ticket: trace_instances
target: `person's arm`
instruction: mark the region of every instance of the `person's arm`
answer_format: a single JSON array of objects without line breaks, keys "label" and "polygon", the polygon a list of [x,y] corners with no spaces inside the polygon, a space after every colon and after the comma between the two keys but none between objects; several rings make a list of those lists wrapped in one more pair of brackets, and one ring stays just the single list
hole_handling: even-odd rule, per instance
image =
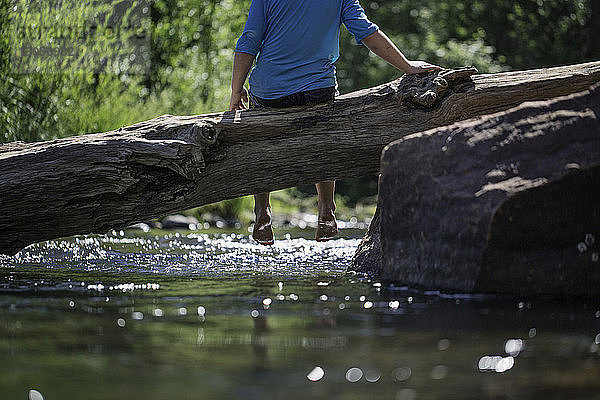
[{"label": "person's arm", "polygon": [[393,66],[409,74],[421,73],[441,69],[441,67],[422,61],[409,61],[402,53],[381,30],[379,30],[378,26],[369,20],[360,4],[359,0],[343,0],[342,21],[348,29],[354,36],[357,42],[365,44],[370,50]]},{"label": "person's arm", "polygon": [[380,57],[391,65],[408,74],[413,74],[439,70],[443,68],[423,61],[412,61],[407,59],[404,55],[385,34],[380,30],[377,31],[362,39],[362,43],[375,54]]},{"label": "person's arm", "polygon": [[244,86],[246,80],[255,57],[254,55],[242,52],[235,52],[233,64],[232,84],[229,110],[245,109],[244,101],[248,102],[248,93]]},{"label": "person's arm", "polygon": [[264,37],[266,26],[265,5],[264,0],[252,0],[250,7],[248,18],[245,25],[244,30],[236,45],[233,64],[232,85],[231,83],[232,91],[230,101],[230,110],[236,110],[246,108],[243,102],[248,100],[248,94],[244,86],[253,62],[261,47]]}]

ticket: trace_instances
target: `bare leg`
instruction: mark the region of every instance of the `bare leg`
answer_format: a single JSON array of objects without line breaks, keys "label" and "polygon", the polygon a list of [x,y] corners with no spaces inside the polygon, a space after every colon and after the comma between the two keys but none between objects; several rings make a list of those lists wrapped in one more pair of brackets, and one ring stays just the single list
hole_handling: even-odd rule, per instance
[{"label": "bare leg", "polygon": [[266,192],[254,195],[255,201],[255,205],[254,209],[255,215],[255,222],[252,235],[253,239],[260,244],[265,245],[272,245],[274,241],[273,233],[271,223],[271,211],[269,198],[271,193]]},{"label": "bare leg", "polygon": [[334,194],[335,188],[335,181],[324,181],[316,184],[318,196],[318,225],[315,237],[317,241],[326,241],[334,238],[338,234],[337,224],[334,212],[335,210]]}]

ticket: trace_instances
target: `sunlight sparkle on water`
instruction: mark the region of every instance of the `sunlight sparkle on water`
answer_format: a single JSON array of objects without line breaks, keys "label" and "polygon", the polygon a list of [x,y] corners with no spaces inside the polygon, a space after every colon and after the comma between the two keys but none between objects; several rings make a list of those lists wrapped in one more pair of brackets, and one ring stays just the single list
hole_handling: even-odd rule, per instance
[{"label": "sunlight sparkle on water", "polygon": [[402,389],[397,392],[396,396],[396,400],[415,400],[417,397],[417,393],[414,389],[408,388],[404,389]]},{"label": "sunlight sparkle on water", "polygon": [[324,377],[325,373],[323,369],[321,367],[317,366],[307,374],[307,378],[311,381],[315,382],[318,381]]},{"label": "sunlight sparkle on water", "polygon": [[347,381],[350,382],[354,383],[359,381],[363,377],[363,373],[361,369],[356,367],[351,367],[353,368],[348,369],[345,376]]},{"label": "sunlight sparkle on water", "polygon": [[143,313],[138,311],[139,312],[132,312],[132,319],[137,320],[143,320],[144,316]]},{"label": "sunlight sparkle on water", "polygon": [[[21,265],[42,264],[81,270],[118,272],[125,270],[140,272],[175,274],[218,274],[247,271],[274,273],[290,276],[296,276],[321,270],[343,272],[361,239],[337,239],[326,242],[318,242],[301,238],[286,240],[277,240],[273,246],[264,246],[253,243],[248,237],[234,234],[213,236],[206,234],[193,233],[186,235],[171,233],[164,236],[128,237],[116,232],[112,235],[90,235],[50,241],[32,245],[13,256],[0,256],[0,265]],[[144,288],[131,283],[124,283],[113,287],[111,290],[122,290],[157,289],[152,286]],[[91,284],[89,290],[107,290],[97,284]],[[280,282],[279,290],[283,290],[283,282]]]},{"label": "sunlight sparkle on water", "polygon": [[163,310],[159,308],[157,308],[153,310],[153,316],[158,317],[162,317],[163,315]]},{"label": "sunlight sparkle on water", "polygon": [[514,357],[516,357],[522,350],[524,346],[524,344],[523,340],[519,339],[510,339],[505,342],[505,352],[510,355]]},{"label": "sunlight sparkle on water", "polygon": [[407,380],[411,377],[412,373],[412,372],[411,368],[407,367],[401,367],[394,369],[392,372],[392,380],[393,380],[397,382],[403,382]]},{"label": "sunlight sparkle on water", "polygon": [[528,333],[529,338],[534,338],[537,334],[537,329],[535,328],[531,328]]},{"label": "sunlight sparkle on water", "polygon": [[514,365],[514,357],[510,356],[506,357],[496,356],[485,356],[480,358],[478,365],[479,369],[482,371],[490,370],[488,371],[494,371],[498,373],[502,373],[511,369]]},{"label": "sunlight sparkle on water", "polygon": [[450,346],[450,341],[447,339],[441,339],[438,343],[437,348],[439,349],[437,350],[443,351],[447,350]]},{"label": "sunlight sparkle on water", "polygon": [[447,376],[448,372],[448,368],[444,365],[436,365],[431,371],[431,378],[434,380],[439,380],[443,379]]},{"label": "sunlight sparkle on water", "polygon": [[366,382],[373,383],[378,382],[381,377],[381,373],[379,371],[375,370],[367,370],[364,374]]},{"label": "sunlight sparkle on water", "polygon": [[33,389],[29,391],[28,396],[29,400],[44,400],[44,398],[42,394],[38,391]]}]

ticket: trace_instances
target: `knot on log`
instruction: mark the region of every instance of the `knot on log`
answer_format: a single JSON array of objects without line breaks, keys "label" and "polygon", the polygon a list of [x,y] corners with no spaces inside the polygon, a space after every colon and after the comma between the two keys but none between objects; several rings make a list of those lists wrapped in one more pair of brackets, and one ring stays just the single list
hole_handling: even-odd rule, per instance
[{"label": "knot on log", "polygon": [[217,122],[209,119],[203,119],[183,129],[178,136],[179,139],[191,144],[197,145],[201,147],[207,147],[215,144],[219,136],[220,130],[217,126]]},{"label": "knot on log", "polygon": [[433,108],[446,94],[449,89],[463,83],[471,81],[471,75],[475,74],[479,71],[474,67],[465,67],[457,69],[437,71],[433,73],[424,74],[406,75],[402,77],[398,91],[399,101],[403,104],[417,108],[428,109]]},{"label": "knot on log", "polygon": [[459,83],[463,83],[471,80],[471,76],[476,74],[479,72],[476,67],[472,66],[468,66],[455,69],[447,69],[436,72],[438,76],[445,79],[454,85]]}]

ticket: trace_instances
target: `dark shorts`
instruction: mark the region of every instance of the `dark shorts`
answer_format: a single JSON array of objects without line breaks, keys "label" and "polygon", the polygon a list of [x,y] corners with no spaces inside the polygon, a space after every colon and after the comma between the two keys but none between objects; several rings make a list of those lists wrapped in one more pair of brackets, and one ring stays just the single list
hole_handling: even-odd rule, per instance
[{"label": "dark shorts", "polygon": [[337,92],[336,87],[326,87],[328,88],[323,88],[296,93],[276,99],[264,99],[254,96],[250,91],[249,95],[251,108],[259,108],[263,107],[278,108],[285,108],[297,106],[309,106],[328,102],[333,100],[338,93]]}]

